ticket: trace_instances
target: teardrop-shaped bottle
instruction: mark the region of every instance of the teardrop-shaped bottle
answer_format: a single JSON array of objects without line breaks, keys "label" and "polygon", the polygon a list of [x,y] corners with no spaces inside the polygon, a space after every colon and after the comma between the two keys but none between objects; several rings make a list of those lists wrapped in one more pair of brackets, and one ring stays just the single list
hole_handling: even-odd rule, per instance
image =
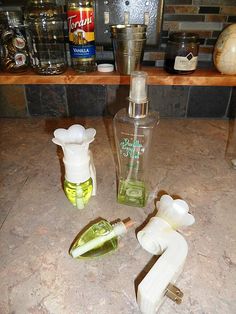
[{"label": "teardrop-shaped bottle", "polygon": [[[107,221],[106,220],[102,220],[97,223],[93,225],[85,231],[82,235],[73,245],[70,251],[71,255],[73,250],[77,248],[82,246],[90,241],[98,238],[103,237],[110,233],[113,229],[112,225]],[[116,249],[117,249],[118,243],[117,237],[115,237],[111,239],[111,240],[103,242],[102,244],[98,244],[96,247],[85,253],[77,257],[80,258],[90,258],[104,255]]]},{"label": "teardrop-shaped bottle", "polygon": [[94,224],[90,227],[80,236],[76,238],[69,251],[70,255],[75,258],[90,258],[99,257],[104,255],[117,249],[118,247],[118,236],[119,236],[127,232],[127,228],[131,227],[133,225],[133,221],[129,220],[125,222],[121,221],[114,224],[111,224],[103,219],[98,222]]}]

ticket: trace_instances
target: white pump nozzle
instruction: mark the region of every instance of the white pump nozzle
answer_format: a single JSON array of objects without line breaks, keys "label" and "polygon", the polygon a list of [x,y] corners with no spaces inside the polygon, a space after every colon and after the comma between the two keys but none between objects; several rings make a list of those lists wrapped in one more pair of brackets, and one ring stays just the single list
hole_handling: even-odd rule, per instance
[{"label": "white pump nozzle", "polygon": [[147,73],[142,71],[135,71],[131,73],[130,91],[129,100],[137,104],[139,104],[143,103],[147,101]]},{"label": "white pump nozzle", "polygon": [[130,89],[129,100],[129,104],[128,113],[131,118],[145,118],[148,114],[148,108],[147,87],[147,81],[148,75],[146,72],[140,71],[135,71],[131,73]]}]

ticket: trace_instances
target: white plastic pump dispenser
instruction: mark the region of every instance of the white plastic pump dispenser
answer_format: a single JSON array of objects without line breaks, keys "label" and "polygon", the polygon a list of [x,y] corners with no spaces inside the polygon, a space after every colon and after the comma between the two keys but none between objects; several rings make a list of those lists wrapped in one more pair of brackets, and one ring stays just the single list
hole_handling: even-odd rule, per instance
[{"label": "white plastic pump dispenser", "polygon": [[148,113],[148,108],[147,87],[147,82],[148,76],[146,72],[140,71],[135,71],[131,73],[130,87],[129,100],[129,104],[128,111],[129,117],[136,118],[143,118],[147,117]]},{"label": "white plastic pump dispenser", "polygon": [[150,253],[156,255],[160,255],[157,261],[146,276],[138,286],[137,300],[142,314],[155,314],[165,299],[169,292],[170,286],[175,288],[176,294],[172,290],[171,293],[176,303],[182,299],[178,298],[182,292],[172,285],[177,279],[181,273],[187,256],[188,248],[187,243],[182,235],[176,231],[176,229],[192,225],[195,221],[194,217],[188,213],[189,209],[188,204],[184,201],[179,199],[174,200],[168,195],[163,195],[160,200],[158,208],[158,212],[156,216],[150,219],[148,223],[137,235],[138,240],[142,247]]},{"label": "white plastic pump dispenser", "polygon": [[[67,129],[59,128],[54,131],[54,139],[53,137],[52,142],[62,147],[64,155],[63,161],[65,166],[65,191],[68,198],[77,208],[82,209],[85,205],[90,197],[89,194],[96,195],[96,172],[93,160],[91,151],[89,149],[89,144],[94,141],[96,130],[92,128],[85,129],[82,125],[76,124],[71,126]],[[91,180],[92,184],[89,183]]]},{"label": "white plastic pump dispenser", "polygon": [[147,74],[146,72],[136,71],[137,72],[132,72],[130,86],[130,92],[129,99],[135,103],[140,104],[147,101]]}]

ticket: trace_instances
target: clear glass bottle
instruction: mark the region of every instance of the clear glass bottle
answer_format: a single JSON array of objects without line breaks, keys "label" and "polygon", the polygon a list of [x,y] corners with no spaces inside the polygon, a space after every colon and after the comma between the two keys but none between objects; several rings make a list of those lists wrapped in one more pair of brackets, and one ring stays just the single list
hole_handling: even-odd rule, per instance
[{"label": "clear glass bottle", "polygon": [[23,72],[27,70],[29,62],[26,41],[25,29],[23,23],[23,15],[20,7],[0,7],[0,34],[1,56],[1,67],[4,71],[9,72]]},{"label": "clear glass bottle", "polygon": [[94,1],[86,0],[69,0],[67,7],[68,26],[69,38],[69,42],[71,58],[72,67],[78,72],[91,72],[96,70],[95,55],[95,41],[94,30],[95,20],[94,5]]},{"label": "clear glass bottle", "polygon": [[118,237],[126,233],[128,228],[129,228],[134,224],[132,220],[128,219],[125,221],[120,221],[116,223],[112,224],[106,220],[102,219],[90,227],[83,233],[75,239],[69,251],[70,255],[75,258],[90,258],[99,257],[104,255],[117,249],[118,247]]},{"label": "clear glass bottle", "polygon": [[148,112],[147,87],[147,72],[137,71],[131,73],[131,83],[129,99],[129,105],[128,109],[121,109],[115,116],[113,121],[114,131],[117,153],[118,166],[117,168],[118,186],[117,199],[119,203],[139,207],[145,207],[149,194],[148,168],[150,167],[149,160],[150,151],[151,147],[152,133],[158,122],[158,113],[154,112]]},{"label": "clear glass bottle", "polygon": [[61,7],[57,5],[55,0],[29,0],[27,5],[25,17],[25,21],[27,28],[27,38],[31,63],[31,65],[35,71],[39,74],[51,75],[63,73],[67,67],[66,52],[64,38],[64,23],[62,17]]}]

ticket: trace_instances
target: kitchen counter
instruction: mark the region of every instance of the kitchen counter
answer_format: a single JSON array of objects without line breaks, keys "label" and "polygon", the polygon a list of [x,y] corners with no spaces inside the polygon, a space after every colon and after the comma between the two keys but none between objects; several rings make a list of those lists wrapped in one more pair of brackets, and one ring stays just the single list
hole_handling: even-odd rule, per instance
[{"label": "kitchen counter", "polygon": [[[136,239],[135,231],[155,209],[154,199],[165,193],[184,199],[189,205],[191,213],[195,216],[196,224],[182,232],[189,245],[189,252],[185,267],[176,285],[184,292],[183,302],[178,306],[168,299],[158,313],[165,314],[179,313],[184,314],[228,314],[236,312],[236,187],[236,171],[230,168],[225,159],[225,153],[229,127],[227,120],[161,120],[154,138],[150,180],[153,188],[152,198],[145,209],[123,206],[116,202],[116,181],[111,130],[111,120],[98,118],[71,119],[37,118],[29,119],[1,119],[0,128],[0,217],[1,221],[0,240],[0,313],[5,314],[134,314],[140,313],[136,302],[135,287],[150,265],[153,257],[141,248]],[[62,153],[51,141],[54,129],[61,127],[67,127],[76,122],[97,129],[95,141],[90,145],[96,166],[98,187],[97,196],[92,198],[85,210],[77,210],[67,201],[62,189],[60,160]],[[120,241],[119,250],[100,259],[88,260],[73,260],[67,251],[78,232],[97,217],[102,217],[110,221],[130,217],[136,221],[136,225]]]}]

